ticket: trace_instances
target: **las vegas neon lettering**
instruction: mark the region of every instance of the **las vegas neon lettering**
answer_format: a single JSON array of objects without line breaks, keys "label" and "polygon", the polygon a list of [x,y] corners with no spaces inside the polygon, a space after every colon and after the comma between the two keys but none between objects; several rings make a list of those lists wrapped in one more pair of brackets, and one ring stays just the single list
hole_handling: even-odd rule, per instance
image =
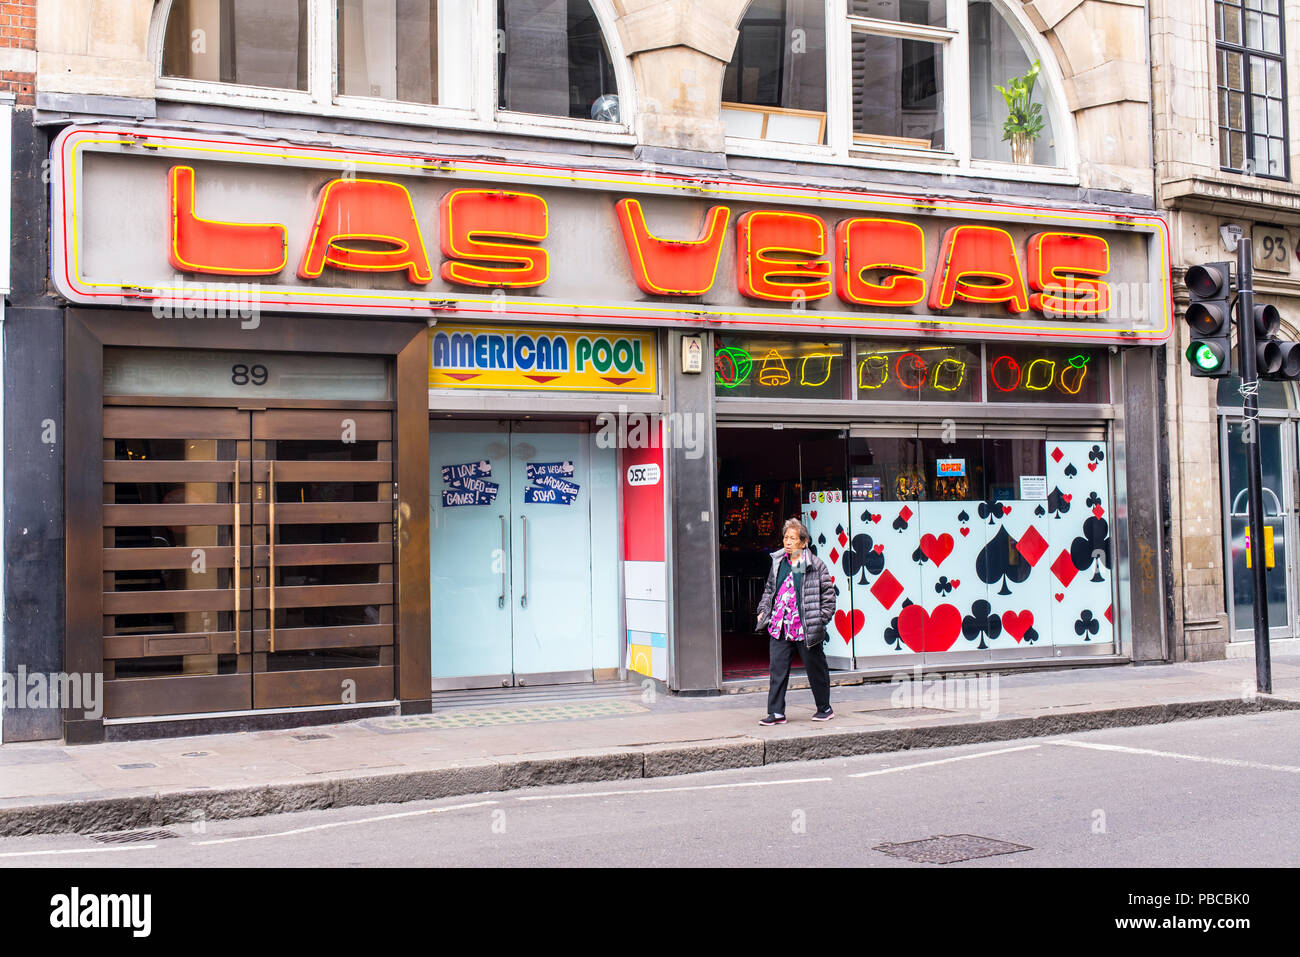
[{"label": "las vegas neon lettering", "polygon": [[[927,282],[926,237],[919,224],[888,218],[854,217],[832,225],[812,213],[764,209],[747,211],[735,220],[735,284],[741,295],[754,300],[795,304],[834,296],[849,306],[908,308],[925,301],[932,312],[943,312],[959,302],[1002,307],[1014,315],[1034,311],[1050,316],[1101,317],[1110,306],[1110,250],[1105,238],[1080,232],[1044,231],[1028,237],[1024,266],[1012,234],[995,226],[966,224],[948,228],[941,237],[937,259]],[[433,277],[418,212],[410,192],[402,184],[378,179],[336,178],[323,185],[297,274],[302,279],[321,279],[326,270],[404,273],[411,285],[427,285]],[[440,276],[449,284],[480,288],[525,289],[543,286],[550,278],[550,257],[543,245],[551,230],[547,200],[532,193],[487,189],[456,189],[444,194],[438,205]],[[281,224],[226,222],[196,213],[196,173],[191,166],[175,166],[169,172],[169,263],[181,272],[272,276],[284,270],[287,226]],[[622,198],[612,205],[634,283],[647,295],[674,298],[703,296],[715,286],[731,210],[722,204],[709,207],[694,238],[658,235],[650,230],[641,202]]]}]

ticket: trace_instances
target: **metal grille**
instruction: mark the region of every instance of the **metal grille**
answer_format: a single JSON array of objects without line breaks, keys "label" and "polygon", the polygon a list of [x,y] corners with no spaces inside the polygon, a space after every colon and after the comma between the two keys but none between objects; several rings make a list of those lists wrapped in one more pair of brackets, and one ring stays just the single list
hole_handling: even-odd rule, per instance
[{"label": "metal grille", "polygon": [[917,841],[877,846],[873,849],[891,856],[921,863],[946,864],[1031,850],[1031,847],[969,834],[941,835]]},{"label": "metal grille", "polygon": [[148,830],[121,832],[114,832],[103,834],[91,835],[91,839],[99,843],[112,844],[138,843],[178,837],[170,831],[159,829]]},{"label": "metal grille", "polygon": [[323,733],[308,733],[304,734],[300,734],[290,735],[296,740],[303,741],[307,741],[327,739],[332,739],[334,735]]},{"label": "metal grille", "polygon": [[954,713],[948,710],[926,707],[898,707],[900,708],[869,709],[856,712],[863,715],[894,718],[895,717],[927,716]]}]

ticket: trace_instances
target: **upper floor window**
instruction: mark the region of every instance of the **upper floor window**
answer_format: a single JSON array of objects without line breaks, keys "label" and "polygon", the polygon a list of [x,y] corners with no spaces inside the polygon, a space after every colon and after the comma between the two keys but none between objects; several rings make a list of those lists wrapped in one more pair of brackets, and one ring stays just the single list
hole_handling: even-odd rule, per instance
[{"label": "upper floor window", "polygon": [[164,30],[159,85],[170,94],[198,100],[214,84],[232,85],[220,95],[226,101],[254,100],[270,106],[279,98],[289,109],[307,105],[383,118],[386,114],[452,117],[455,110],[470,118],[490,119],[507,112],[512,123],[547,122],[543,117],[618,123],[623,120],[613,60],[592,0],[172,0]]},{"label": "upper floor window", "polygon": [[999,163],[1060,165],[1055,137],[1059,125],[1047,75],[1027,33],[995,0],[754,0],[739,28],[740,37],[723,82],[723,115],[729,136],[824,147],[837,154],[865,153],[941,159],[960,165]]},{"label": "upper floor window", "polygon": [[1215,0],[1215,25],[1217,61],[1220,165],[1222,169],[1280,179],[1288,179],[1285,79],[1285,45],[1280,0]]}]

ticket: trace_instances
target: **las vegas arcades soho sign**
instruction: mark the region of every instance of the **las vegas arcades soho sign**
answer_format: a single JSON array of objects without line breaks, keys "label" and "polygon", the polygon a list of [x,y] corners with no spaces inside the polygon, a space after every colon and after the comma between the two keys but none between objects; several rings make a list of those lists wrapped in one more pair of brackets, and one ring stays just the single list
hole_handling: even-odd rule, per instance
[{"label": "las vegas arcades soho sign", "polygon": [[145,307],[165,301],[180,317],[256,307],[265,313],[419,317],[430,319],[703,328],[1094,343],[1159,343],[1171,332],[1166,225],[1155,216],[752,183],[733,179],[491,162],[380,148],[265,141],[133,126],[69,128],[54,143],[52,280],[72,303]]}]

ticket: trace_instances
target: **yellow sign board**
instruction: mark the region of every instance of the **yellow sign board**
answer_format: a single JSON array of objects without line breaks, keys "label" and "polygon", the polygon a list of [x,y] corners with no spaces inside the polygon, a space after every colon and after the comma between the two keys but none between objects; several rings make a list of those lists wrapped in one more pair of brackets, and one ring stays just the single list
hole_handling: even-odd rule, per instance
[{"label": "yellow sign board", "polygon": [[429,387],[434,388],[585,392],[651,393],[657,392],[655,332],[498,325],[486,326],[441,324],[430,330]]},{"label": "yellow sign board", "polygon": [[[1264,534],[1265,568],[1270,569],[1275,568],[1274,528],[1270,525],[1264,525]],[[1245,536],[1246,565],[1248,569],[1252,568],[1252,552],[1250,544],[1250,533],[1248,527]]]}]

